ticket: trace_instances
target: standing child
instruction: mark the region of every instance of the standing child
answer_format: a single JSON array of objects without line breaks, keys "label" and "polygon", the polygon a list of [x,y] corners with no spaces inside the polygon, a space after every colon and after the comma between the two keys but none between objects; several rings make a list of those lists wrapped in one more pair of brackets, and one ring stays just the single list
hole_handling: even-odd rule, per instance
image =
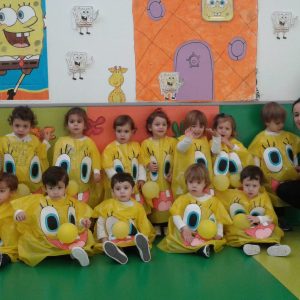
[{"label": "standing child", "polygon": [[147,218],[145,211],[142,205],[131,198],[135,182],[129,173],[116,173],[111,180],[111,186],[114,198],[105,200],[96,207],[95,206],[93,217],[98,218],[96,228],[95,234],[99,243],[96,247],[103,248],[104,252],[110,257],[121,264],[126,264],[128,260],[128,256],[119,248],[123,248],[131,246],[136,246],[139,252],[142,261],[147,262],[151,260],[150,248],[149,248],[155,236],[153,227]]},{"label": "standing child", "polygon": [[25,106],[19,106],[14,109],[8,120],[9,123],[12,127],[13,132],[5,136],[1,139],[0,152],[0,159],[2,166],[1,168],[4,172],[11,173],[17,176],[19,183],[25,184],[29,188],[30,192],[35,193],[41,192],[42,184],[41,180],[42,178],[42,174],[48,167],[47,151],[50,147],[48,142],[50,138],[50,134],[44,136],[45,140],[41,143],[38,138],[30,133],[31,129],[37,124],[35,115],[29,107]]},{"label": "standing child", "polygon": [[209,258],[212,250],[216,252],[221,250],[226,241],[223,237],[223,224],[230,224],[231,220],[219,199],[214,196],[214,192],[208,188],[210,183],[209,176],[207,169],[203,164],[193,164],[186,170],[185,177],[188,193],[177,198],[171,208],[167,235],[157,247],[167,252],[178,253],[196,253],[206,258]]},{"label": "standing child", "polygon": [[16,176],[12,174],[6,173],[2,173],[0,176],[0,268],[4,267],[12,261],[15,262],[18,257],[18,251],[17,247],[18,243],[18,233],[14,221],[13,216],[14,212],[10,202],[14,193],[17,189],[18,185],[18,180]]},{"label": "standing child", "polygon": [[174,197],[175,198],[179,197],[178,196],[187,192],[186,183],[185,184],[184,174],[187,168],[191,165],[195,163],[203,163],[208,170],[211,180],[212,176],[212,164],[209,144],[207,139],[205,135],[207,124],[207,119],[203,112],[196,110],[192,110],[187,113],[185,119],[184,123],[185,127],[185,135],[180,136],[176,148],[174,158],[174,164],[172,180],[172,189]]},{"label": "standing child", "polygon": [[83,134],[88,126],[88,119],[85,110],[79,107],[73,107],[65,115],[64,125],[69,132],[69,136],[60,137],[55,144],[53,158],[53,165],[65,167],[71,181],[75,182],[78,189],[78,192],[75,197],[80,201],[86,202],[92,207],[96,205],[99,198],[99,193],[95,184],[96,183],[100,182],[100,154],[93,140]]},{"label": "standing child", "polygon": [[81,266],[85,266],[89,265],[89,259],[87,253],[91,253],[94,242],[92,234],[88,229],[91,223],[90,218],[92,214],[92,210],[88,205],[73,198],[65,194],[69,180],[68,175],[64,168],[54,166],[47,169],[43,175],[43,182],[46,192],[46,196],[42,195],[32,195],[14,200],[12,204],[15,211],[15,218],[18,223],[17,228],[20,233],[18,245],[19,259],[29,265],[33,267],[49,256],[71,255],[71,257],[77,260]]}]

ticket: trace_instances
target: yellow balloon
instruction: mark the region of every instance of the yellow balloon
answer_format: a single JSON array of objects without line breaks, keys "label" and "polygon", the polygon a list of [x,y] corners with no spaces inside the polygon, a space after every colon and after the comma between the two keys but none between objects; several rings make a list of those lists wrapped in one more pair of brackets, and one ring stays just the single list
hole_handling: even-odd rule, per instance
[{"label": "yellow balloon", "polygon": [[216,190],[220,191],[224,191],[228,189],[230,182],[229,183],[229,178],[225,175],[218,175],[213,178],[213,184]]},{"label": "yellow balloon", "polygon": [[112,230],[113,235],[118,239],[122,239],[128,236],[130,231],[130,228],[128,223],[123,221],[118,221],[113,225]]},{"label": "yellow balloon", "polygon": [[75,241],[78,236],[78,230],[76,226],[74,224],[70,223],[65,223],[61,225],[58,230],[57,235],[58,240],[62,243],[69,244]]},{"label": "yellow balloon", "polygon": [[197,230],[200,236],[203,238],[208,240],[211,239],[216,236],[217,232],[217,227],[216,223],[210,220],[202,220],[199,225]]},{"label": "yellow balloon", "polygon": [[243,230],[244,229],[250,228],[250,223],[245,214],[244,213],[240,213],[236,215],[233,218],[233,225],[238,228]]},{"label": "yellow balloon", "polygon": [[30,190],[27,185],[26,185],[22,183],[21,183],[19,184],[18,185],[17,192],[15,193],[19,196],[17,197],[21,197],[26,196],[30,194]]},{"label": "yellow balloon", "polygon": [[78,194],[79,188],[78,190],[78,185],[74,180],[70,180],[67,188],[67,192],[66,193],[71,196],[74,196]]},{"label": "yellow balloon", "polygon": [[240,178],[240,174],[232,174],[234,175],[230,175],[230,185],[235,188],[237,188],[241,187],[242,183],[241,185]]},{"label": "yellow balloon", "polygon": [[151,199],[155,198],[159,196],[159,187],[157,183],[152,181],[148,181],[143,185],[142,190],[142,192],[145,198],[150,199]]}]

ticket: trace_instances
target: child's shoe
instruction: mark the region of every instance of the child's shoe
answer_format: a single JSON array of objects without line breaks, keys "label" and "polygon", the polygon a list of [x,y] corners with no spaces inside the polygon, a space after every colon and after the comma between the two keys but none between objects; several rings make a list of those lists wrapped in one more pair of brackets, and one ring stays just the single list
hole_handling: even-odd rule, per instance
[{"label": "child's shoe", "polygon": [[156,236],[161,236],[162,234],[161,227],[159,225],[155,225],[154,227],[156,234]]},{"label": "child's shoe", "polygon": [[205,258],[210,258],[211,254],[211,247],[213,246],[209,245],[207,245],[203,247],[198,250],[197,253],[201,256]]},{"label": "child's shoe", "polygon": [[148,241],[148,240],[143,234],[139,233],[135,235],[135,240],[136,246],[139,251],[140,256],[143,261],[145,262],[149,262],[151,259],[151,255],[149,246]]},{"label": "child's shoe", "polygon": [[268,255],[273,256],[279,257],[283,257],[287,256],[291,253],[291,249],[288,245],[284,245],[276,244],[278,245],[274,245],[267,248],[267,251]]},{"label": "child's shoe", "polygon": [[6,254],[4,254],[0,252],[0,268],[2,268],[11,262],[11,261],[10,257]]},{"label": "child's shoe", "polygon": [[84,267],[89,265],[89,258],[86,252],[83,248],[79,247],[73,247],[71,250],[71,257],[75,259],[79,262],[80,265]]},{"label": "child's shoe", "polygon": [[125,264],[128,262],[128,258],[124,252],[112,242],[111,241],[107,241],[103,243],[103,247],[105,254],[114,260],[121,264]]},{"label": "child's shoe", "polygon": [[245,244],[243,247],[243,251],[246,255],[251,256],[256,255],[260,253],[260,247],[259,245],[249,244]]}]

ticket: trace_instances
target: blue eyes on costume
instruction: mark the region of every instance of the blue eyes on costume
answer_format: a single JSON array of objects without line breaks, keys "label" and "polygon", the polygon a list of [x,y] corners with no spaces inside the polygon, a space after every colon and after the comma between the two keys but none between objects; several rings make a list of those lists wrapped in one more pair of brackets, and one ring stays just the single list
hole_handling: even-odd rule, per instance
[{"label": "blue eyes on costume", "polygon": [[138,162],[137,158],[133,158],[131,161],[131,173],[134,180],[136,183],[136,181],[138,178]]},{"label": "blue eyes on costume", "polygon": [[250,211],[250,215],[255,216],[261,216],[265,215],[265,209],[262,207],[256,207],[254,208]]},{"label": "blue eyes on costume", "polygon": [[170,154],[167,154],[164,161],[163,169],[164,173],[164,177],[166,178],[170,175],[171,167],[171,158]]},{"label": "blue eyes on costume", "polygon": [[40,161],[38,156],[34,156],[31,161],[29,171],[30,169],[30,175],[29,173],[30,180],[34,183],[39,183],[41,181],[42,177],[42,173],[41,168]]},{"label": "blue eyes on costume", "polygon": [[40,222],[42,231],[47,235],[56,234],[60,225],[60,221],[59,216],[57,211],[54,207],[50,206],[46,206],[45,208],[44,206],[40,214]]},{"label": "blue eyes on costume", "polygon": [[207,169],[207,161],[205,155],[200,151],[195,151],[195,163],[199,164],[201,163],[205,165]]},{"label": "blue eyes on costume", "polygon": [[56,161],[55,166],[63,167],[67,172],[69,174],[71,168],[71,164],[70,157],[66,154],[65,153],[60,155],[59,156]]},{"label": "blue eyes on costume", "polygon": [[286,148],[286,153],[288,158],[293,165],[294,163],[294,155],[293,150],[291,145],[287,144],[285,148]]},{"label": "blue eyes on costume", "polygon": [[228,173],[229,167],[229,158],[227,153],[223,151],[222,150],[218,156],[217,157],[214,166],[214,174],[217,175],[225,175]]},{"label": "blue eyes on costume", "polygon": [[240,214],[245,214],[246,212],[245,208],[239,203],[233,203],[232,205],[231,203],[230,210],[230,215],[232,219],[235,215]]},{"label": "blue eyes on costume", "polygon": [[76,225],[76,215],[75,208],[71,206],[70,206],[68,210],[68,219],[69,223],[73,223],[72,224]]},{"label": "blue eyes on costume", "polygon": [[201,210],[199,206],[195,204],[191,204],[187,206],[184,212],[183,221],[192,231],[194,231],[198,228],[201,218]]},{"label": "blue eyes on costume", "polygon": [[6,153],[4,156],[4,172],[14,174],[16,174],[16,167],[15,162],[11,154]]},{"label": "blue eyes on costume", "polygon": [[80,171],[80,177],[82,182],[84,183],[88,183],[90,178],[91,172],[92,161],[90,157],[89,156],[85,156],[82,160],[81,162]]},{"label": "blue eyes on costume", "polygon": [[264,160],[267,167],[270,171],[275,173],[279,172],[282,169],[283,165],[283,161],[282,156],[279,150],[275,147],[269,147],[265,149],[263,155]]}]

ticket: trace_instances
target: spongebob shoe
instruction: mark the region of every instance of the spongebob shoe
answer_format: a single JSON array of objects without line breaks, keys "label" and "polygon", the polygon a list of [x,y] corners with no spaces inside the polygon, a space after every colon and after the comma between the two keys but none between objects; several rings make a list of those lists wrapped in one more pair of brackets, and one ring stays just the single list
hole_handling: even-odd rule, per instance
[{"label": "spongebob shoe", "polygon": [[80,265],[84,267],[89,265],[89,259],[87,254],[84,249],[83,249],[80,247],[73,247],[71,251],[71,257],[75,259],[79,262]]},{"label": "spongebob shoe", "polygon": [[125,264],[128,262],[128,258],[125,253],[112,242],[110,241],[106,241],[105,243],[104,241],[103,247],[105,254],[116,261],[121,264]]},{"label": "spongebob shoe", "polygon": [[148,241],[148,240],[143,234],[139,233],[135,235],[135,240],[136,246],[139,251],[140,256],[143,261],[145,262],[149,262],[151,259],[151,255],[149,246]]},{"label": "spongebob shoe", "polygon": [[291,248],[287,245],[283,245],[277,244],[279,245],[274,245],[267,248],[267,251],[268,255],[272,256],[281,257],[288,256],[291,252]]},{"label": "spongebob shoe", "polygon": [[258,245],[249,244],[245,244],[243,247],[243,251],[246,255],[251,256],[256,255],[260,253],[260,246]]}]

